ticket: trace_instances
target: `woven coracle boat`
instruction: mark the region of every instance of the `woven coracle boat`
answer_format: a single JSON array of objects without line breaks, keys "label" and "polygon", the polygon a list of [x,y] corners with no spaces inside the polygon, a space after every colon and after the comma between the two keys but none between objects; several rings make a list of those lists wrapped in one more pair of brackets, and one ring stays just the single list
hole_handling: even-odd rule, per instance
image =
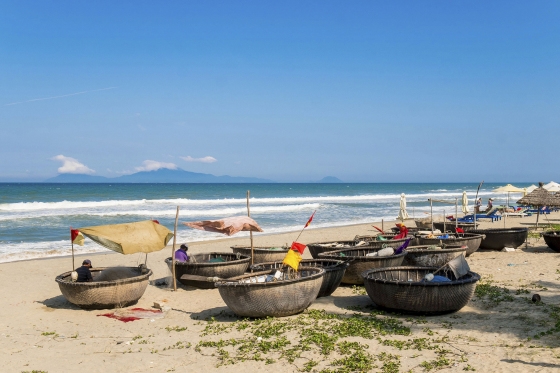
[{"label": "woven coracle boat", "polygon": [[297,272],[297,278],[291,279],[281,279],[277,281],[265,282],[250,282],[263,276],[274,275],[275,269],[239,276],[215,283],[222,298],[228,307],[236,314],[243,317],[282,317],[299,313],[306,309],[317,297],[320,290],[325,269],[316,267],[305,267],[301,266]]},{"label": "woven coracle boat", "polygon": [[[276,261],[282,261],[288,252],[289,248],[283,247],[280,248],[276,247],[262,247],[254,247],[254,253],[253,264],[260,263]],[[243,246],[232,246],[231,248],[234,253],[239,253],[246,256],[251,257],[251,247]]]},{"label": "woven coracle boat", "polygon": [[[319,254],[320,258],[328,259],[347,260],[349,264],[342,279],[342,283],[356,285],[363,284],[363,277],[360,275],[366,270],[376,268],[392,267],[402,265],[402,263],[406,254],[406,250],[397,255],[378,257],[380,256],[365,256],[368,254],[378,252],[381,248],[361,247],[362,248],[345,249],[327,252]],[[388,246],[396,249],[401,244]]]},{"label": "woven coracle boat", "polygon": [[152,270],[142,271],[136,267],[127,267],[128,269],[139,272],[137,276],[124,279],[109,281],[102,281],[96,282],[95,278],[100,272],[107,268],[92,268],[91,271],[94,282],[72,282],[71,277],[71,272],[66,272],[56,277],[55,281],[57,282],[63,295],[69,302],[78,306],[84,309],[96,309],[117,308],[129,306],[135,304],[143,295],[149,283],[149,278],[152,274]]},{"label": "woven coracle boat", "polygon": [[485,235],[485,236],[480,245],[480,249],[493,250],[501,250],[506,247],[511,247],[516,248],[522,245],[526,241],[528,234],[528,228],[522,227],[515,227],[513,228],[482,229],[470,231],[474,233]]},{"label": "woven coracle boat", "polygon": [[429,267],[440,267],[461,254],[465,255],[467,248],[460,246],[443,245],[438,248],[433,247],[436,245],[422,245],[418,246],[410,246],[406,248],[407,253],[402,264],[406,266]]},{"label": "woven coracle boat", "polygon": [[[434,222],[434,229],[438,229],[442,232],[451,231],[451,232],[455,232],[455,222],[451,221],[445,223],[445,228],[444,226],[444,222]],[[464,232],[469,232],[475,229],[475,224],[473,223],[457,223],[457,227],[463,229]]]},{"label": "woven coracle boat", "polygon": [[[314,259],[319,259],[319,254],[326,252],[335,250],[344,249],[356,248],[357,241],[328,241],[330,242],[325,242],[311,243],[307,245],[310,253]],[[368,243],[364,246],[370,247]]]},{"label": "woven coracle boat", "polygon": [[560,231],[548,231],[543,233],[542,234],[542,235],[548,247],[557,252],[560,252]]},{"label": "woven coracle boat", "polygon": [[425,236],[417,236],[418,245],[442,245],[442,244],[458,246],[467,246],[468,248],[466,251],[466,256],[469,256],[478,250],[485,235],[476,233],[466,233],[462,234],[449,234],[450,238],[448,239],[428,238]]},{"label": "woven coracle boat", "polygon": [[[223,279],[241,275],[246,271],[250,264],[250,257],[245,255],[219,252],[214,252],[210,253],[189,255],[189,262],[175,262],[175,269],[176,279],[185,285],[193,285],[184,281],[180,279],[185,274],[209,277],[218,277]],[[164,259],[170,269],[172,268],[172,258]]]},{"label": "woven coracle boat", "polygon": [[465,306],[473,296],[477,281],[481,279],[478,274],[470,271],[458,281],[450,270],[446,275],[439,271],[438,275],[445,275],[452,280],[448,282],[421,282],[425,275],[436,271],[437,267],[416,267],[404,266],[389,268],[368,270],[363,273],[366,291],[371,299],[377,306],[387,309],[414,313],[433,314],[453,312],[458,310]]},{"label": "woven coracle boat", "polygon": [[[342,260],[326,259],[305,259],[300,262],[300,266],[311,267],[316,267],[323,268],[325,271],[322,282],[321,288],[317,297],[322,297],[329,296],[337,289],[341,282],[344,274],[349,264],[348,262]],[[269,262],[267,263],[262,263],[251,266],[252,270],[259,271],[282,268],[284,265],[280,262]]]}]

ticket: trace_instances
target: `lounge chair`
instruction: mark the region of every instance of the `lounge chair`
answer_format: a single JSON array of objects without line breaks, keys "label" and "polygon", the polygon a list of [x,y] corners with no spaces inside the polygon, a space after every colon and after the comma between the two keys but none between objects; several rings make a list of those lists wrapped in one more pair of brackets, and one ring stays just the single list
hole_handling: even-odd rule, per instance
[{"label": "lounge chair", "polygon": [[502,213],[503,216],[510,217],[519,217],[532,216],[532,213],[527,209],[523,209],[519,208],[513,212],[506,212]]},{"label": "lounge chair", "polygon": [[[476,214],[476,220],[485,219],[491,219],[493,223],[494,221],[501,220],[502,217],[499,213],[498,215],[499,209],[498,207],[494,207],[488,212],[484,214]],[[465,223],[470,223],[474,221],[474,214],[470,214],[463,217],[464,218],[457,219],[458,222]]]}]

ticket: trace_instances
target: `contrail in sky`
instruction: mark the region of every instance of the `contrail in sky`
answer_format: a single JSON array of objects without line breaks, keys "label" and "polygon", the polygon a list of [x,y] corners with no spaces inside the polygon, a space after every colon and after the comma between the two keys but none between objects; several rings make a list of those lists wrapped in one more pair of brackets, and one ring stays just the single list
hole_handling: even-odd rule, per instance
[{"label": "contrail in sky", "polygon": [[84,94],[87,93],[115,89],[119,87],[107,87],[109,88],[104,88],[100,89],[85,91],[74,93],[63,95],[50,97],[33,99],[19,102],[16,102],[3,105],[5,106],[10,106],[25,103],[37,101],[48,100],[66,97]]}]

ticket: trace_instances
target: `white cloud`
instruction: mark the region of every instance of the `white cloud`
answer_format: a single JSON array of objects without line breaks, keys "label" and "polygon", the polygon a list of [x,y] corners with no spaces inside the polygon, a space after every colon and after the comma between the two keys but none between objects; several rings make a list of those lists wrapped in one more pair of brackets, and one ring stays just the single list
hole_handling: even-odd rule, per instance
[{"label": "white cloud", "polygon": [[154,171],[162,168],[169,169],[177,169],[177,166],[173,163],[160,162],[152,160],[146,160],[144,161],[143,162],[143,166],[134,168],[138,171]]},{"label": "white cloud", "polygon": [[204,157],[200,158],[194,158],[190,156],[186,156],[188,157],[179,157],[182,158],[184,161],[189,162],[195,162],[208,163],[212,163],[217,162],[217,159],[213,157],[209,156]]},{"label": "white cloud", "polygon": [[57,169],[60,174],[91,174],[95,173],[95,171],[86,166],[77,160],[73,158],[62,155],[58,155],[50,159],[63,162],[63,165]]}]

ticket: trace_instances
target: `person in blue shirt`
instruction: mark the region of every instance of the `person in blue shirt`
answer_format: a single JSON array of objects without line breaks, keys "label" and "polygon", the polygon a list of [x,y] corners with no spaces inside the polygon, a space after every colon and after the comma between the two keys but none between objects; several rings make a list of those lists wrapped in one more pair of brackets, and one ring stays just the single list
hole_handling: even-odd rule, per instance
[{"label": "person in blue shirt", "polygon": [[175,252],[175,260],[178,261],[183,262],[187,262],[189,261],[188,252],[187,254],[188,248],[187,244],[183,244],[179,247],[181,248]]},{"label": "person in blue shirt", "polygon": [[78,273],[77,282],[89,282],[93,281],[92,275],[90,269],[91,267],[92,269],[92,265],[91,260],[87,259],[83,261],[82,266],[76,269],[77,275]]}]

